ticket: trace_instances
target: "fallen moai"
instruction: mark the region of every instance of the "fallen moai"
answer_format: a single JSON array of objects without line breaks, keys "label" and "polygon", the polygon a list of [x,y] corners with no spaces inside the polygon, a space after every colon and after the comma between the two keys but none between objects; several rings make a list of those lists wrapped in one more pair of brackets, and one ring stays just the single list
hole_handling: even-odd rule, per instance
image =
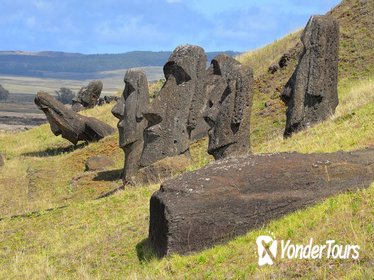
[{"label": "fallen moai", "polygon": [[250,141],[249,137],[250,131],[250,118],[253,94],[252,95],[253,76],[251,68],[243,65],[231,57],[224,54],[220,54],[213,59],[207,75],[206,90],[208,93],[208,101],[203,115],[210,128],[208,132],[209,140],[208,153],[214,156],[216,160],[232,156],[244,155],[250,152]]},{"label": "fallen moai", "polygon": [[163,256],[174,253],[185,254],[206,248],[244,234],[252,229],[260,227],[269,221],[322,200],[328,197],[345,191],[368,187],[374,180],[374,149],[369,149],[353,152],[340,152],[328,154],[310,154],[284,153],[264,155],[254,155],[217,161],[198,171],[187,173],[165,182],[161,186],[160,190],[153,194],[150,201],[150,215],[149,238],[158,255]]},{"label": "fallen moai", "polygon": [[72,103],[72,109],[77,112],[81,111],[82,110],[95,107],[101,94],[102,89],[103,87],[103,83],[99,80],[94,80],[89,83],[88,86],[84,87],[81,88],[76,97],[73,98]]},{"label": "fallen moai", "polygon": [[144,71],[130,70],[126,72],[124,79],[125,85],[123,94],[112,109],[112,113],[119,121],[117,126],[119,131],[119,146],[124,150],[125,156],[125,162],[123,176],[123,180],[124,184],[134,184],[136,180],[135,178],[140,167],[140,159],[142,152],[144,143],[143,132],[147,125],[147,121],[143,116],[142,112],[148,108],[149,104],[148,82]]},{"label": "fallen moai", "polygon": [[166,81],[160,92],[153,101],[150,106],[143,114],[148,122],[148,125],[144,132],[144,146],[140,164],[142,167],[146,167],[162,159],[188,153],[190,142],[190,136],[197,126],[199,119],[204,123],[201,113],[204,102],[205,91],[203,90],[205,79],[206,56],[203,49],[197,46],[186,45],[177,47],[170,57],[164,68],[164,72]]},{"label": "fallen moai", "polygon": [[337,85],[338,79],[338,60],[339,38],[339,25],[337,20],[330,16],[312,16],[307,25],[301,38],[304,46],[304,50],[299,61],[297,68],[286,85],[281,97],[288,107],[286,127],[284,133],[284,137],[289,137],[293,133],[307,128],[326,119],[334,113],[338,103]]},{"label": "fallen moai", "polygon": [[116,130],[109,125],[94,118],[80,115],[64,106],[64,105],[46,92],[38,92],[34,102],[45,114],[50,124],[51,130],[56,136],[60,135],[71,142],[76,145],[79,140],[90,142],[97,141],[105,137],[114,133]]}]

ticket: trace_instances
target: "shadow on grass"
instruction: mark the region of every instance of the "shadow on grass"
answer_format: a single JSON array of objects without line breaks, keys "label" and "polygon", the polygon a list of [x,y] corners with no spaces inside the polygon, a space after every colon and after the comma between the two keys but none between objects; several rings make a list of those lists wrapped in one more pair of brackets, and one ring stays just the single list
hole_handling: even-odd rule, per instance
[{"label": "shadow on grass", "polygon": [[92,179],[95,181],[115,181],[121,179],[122,175],[122,169],[120,169],[116,170],[104,171],[99,172],[95,178]]},{"label": "shadow on grass", "polygon": [[148,238],[141,241],[141,242],[136,245],[136,249],[138,258],[141,263],[145,263],[149,262],[154,259],[159,259],[157,256],[157,255],[151,244],[149,239]]},{"label": "shadow on grass", "polygon": [[84,147],[88,145],[85,142],[77,145],[71,145],[66,147],[48,148],[46,150],[42,151],[26,153],[22,154],[23,156],[38,157],[47,157],[56,156],[65,153],[72,152],[78,149],[84,148]]}]

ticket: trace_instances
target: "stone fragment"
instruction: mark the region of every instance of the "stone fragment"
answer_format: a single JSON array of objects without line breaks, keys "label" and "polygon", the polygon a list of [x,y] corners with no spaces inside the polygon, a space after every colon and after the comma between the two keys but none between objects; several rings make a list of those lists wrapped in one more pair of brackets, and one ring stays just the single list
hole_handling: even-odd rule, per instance
[{"label": "stone fragment", "polygon": [[276,73],[279,69],[279,66],[277,65],[271,65],[268,69],[268,73],[272,74]]},{"label": "stone fragment", "polygon": [[60,102],[46,92],[38,92],[34,102],[45,114],[50,124],[51,130],[56,136],[60,135],[71,142],[76,145],[78,141],[83,141],[90,142],[97,141],[105,137],[114,133],[115,129],[105,123],[94,118],[80,115],[65,106]]},{"label": "stone fragment", "polygon": [[279,64],[279,68],[283,68],[288,66],[288,64],[291,59],[291,55],[290,53],[287,53],[283,54],[279,61],[278,66]]},{"label": "stone fragment", "polygon": [[209,97],[204,113],[204,117],[210,128],[208,133],[209,139],[208,153],[214,156],[215,160],[231,156],[243,155],[250,152],[250,117],[253,94],[252,92],[253,80],[252,70],[247,66],[242,65],[234,59],[224,54],[220,54],[212,60],[208,73],[206,89]]},{"label": "stone fragment", "polygon": [[297,67],[291,78],[287,83],[281,97],[288,107],[286,127],[284,133],[284,137],[289,137],[294,133],[307,128],[326,119],[334,113],[338,103],[337,85],[338,81],[338,60],[339,38],[339,25],[337,20],[330,16],[312,16],[307,25],[301,38],[304,46],[304,50],[302,54]]}]

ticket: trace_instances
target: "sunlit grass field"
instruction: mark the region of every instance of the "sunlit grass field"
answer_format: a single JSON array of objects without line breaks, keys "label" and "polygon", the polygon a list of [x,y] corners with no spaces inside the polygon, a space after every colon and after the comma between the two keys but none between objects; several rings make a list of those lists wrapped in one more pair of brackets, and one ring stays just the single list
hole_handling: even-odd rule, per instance
[{"label": "sunlit grass field", "polygon": [[[120,174],[123,164],[123,151],[118,148],[118,133],[96,143],[73,146],[67,141],[52,134],[47,124],[28,131],[17,133],[0,133],[0,152],[6,156],[5,166],[0,168],[0,279],[293,279],[374,279],[374,181],[368,189],[341,194],[267,224],[227,243],[187,256],[174,255],[163,259],[156,258],[148,243],[149,201],[152,193],[159,189],[159,184],[147,186],[129,187],[110,196],[98,199],[102,195],[121,186]],[[307,153],[362,149],[374,146],[374,69],[369,62],[367,68],[342,62],[340,66],[339,103],[336,114],[324,122],[284,140],[282,136],[285,123],[284,106],[269,114],[262,114],[267,112],[264,103],[270,99],[275,100],[274,94],[264,94],[256,88],[251,121],[251,147],[254,154],[287,151]],[[274,266],[258,267],[256,237],[272,232],[278,240],[292,240],[292,243],[307,244],[312,237],[315,244],[323,244],[332,238],[339,244],[356,244],[360,246],[360,256],[358,260],[299,260],[277,260]],[[267,67],[278,61],[280,56],[297,42],[299,36],[296,32],[264,48],[240,57],[239,60],[252,66],[257,77],[262,76],[268,78]],[[191,145],[192,164],[185,172],[200,168],[213,160],[206,152],[208,139],[203,139]],[[91,155],[108,155],[116,163],[108,170],[97,172],[85,172],[85,162]],[[117,122],[110,112],[113,103],[84,112],[85,115],[93,116],[115,127]],[[340,55],[345,59],[353,45],[344,40]],[[349,0],[352,9],[359,2],[355,0]],[[354,32],[343,25],[343,32]],[[349,75],[350,71],[361,75]],[[348,10],[343,6],[342,13]]]}]

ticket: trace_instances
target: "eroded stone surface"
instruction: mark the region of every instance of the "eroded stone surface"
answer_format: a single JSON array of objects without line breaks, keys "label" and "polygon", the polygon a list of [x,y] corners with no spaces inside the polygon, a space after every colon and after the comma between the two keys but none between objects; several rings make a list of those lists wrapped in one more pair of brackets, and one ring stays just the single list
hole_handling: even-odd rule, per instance
[{"label": "eroded stone surface", "polygon": [[304,50],[297,67],[291,78],[286,85],[281,97],[288,107],[287,112],[287,121],[284,136],[289,137],[293,133],[307,128],[326,119],[334,113],[338,103],[337,85],[338,79],[338,60],[339,38],[339,25],[337,21],[330,16],[312,16],[308,23],[301,38],[304,46]]},{"label": "eroded stone surface", "polygon": [[204,112],[204,117],[210,128],[208,133],[209,137],[209,142],[208,153],[214,156],[215,160],[231,156],[244,155],[250,152],[250,141],[249,137],[250,131],[250,117],[253,94],[252,91],[253,77],[252,70],[247,66],[242,65],[234,59],[224,54],[220,54],[212,60],[210,68],[208,70],[208,75],[206,89],[209,99]]},{"label": "eroded stone surface", "polygon": [[144,133],[144,146],[141,161],[141,166],[146,167],[164,158],[178,155],[186,153],[189,149],[191,135],[197,127],[202,116],[199,115],[202,108],[205,91],[203,90],[204,86],[206,61],[207,59],[203,49],[197,46],[186,45],[177,47],[170,57],[164,68],[164,72],[166,81],[160,92],[144,115],[148,122],[148,125]]},{"label": "eroded stone surface", "polygon": [[374,149],[352,152],[341,152],[329,154],[310,154],[284,153],[264,155],[253,155],[244,157],[219,160],[202,169],[181,175],[162,184],[160,190],[153,194],[150,203],[150,215],[149,238],[159,256],[169,255],[174,253],[185,254],[206,248],[244,234],[252,229],[261,227],[269,221],[312,204],[328,197],[348,190],[352,191],[369,186],[374,180]]},{"label": "eroded stone surface", "polygon": [[60,102],[46,92],[38,92],[34,102],[45,114],[50,124],[51,130],[56,136],[60,135],[71,142],[76,145],[79,140],[90,142],[97,141],[105,137],[114,133],[115,129],[103,122],[91,117],[86,117],[78,114],[72,110],[67,108]]}]

